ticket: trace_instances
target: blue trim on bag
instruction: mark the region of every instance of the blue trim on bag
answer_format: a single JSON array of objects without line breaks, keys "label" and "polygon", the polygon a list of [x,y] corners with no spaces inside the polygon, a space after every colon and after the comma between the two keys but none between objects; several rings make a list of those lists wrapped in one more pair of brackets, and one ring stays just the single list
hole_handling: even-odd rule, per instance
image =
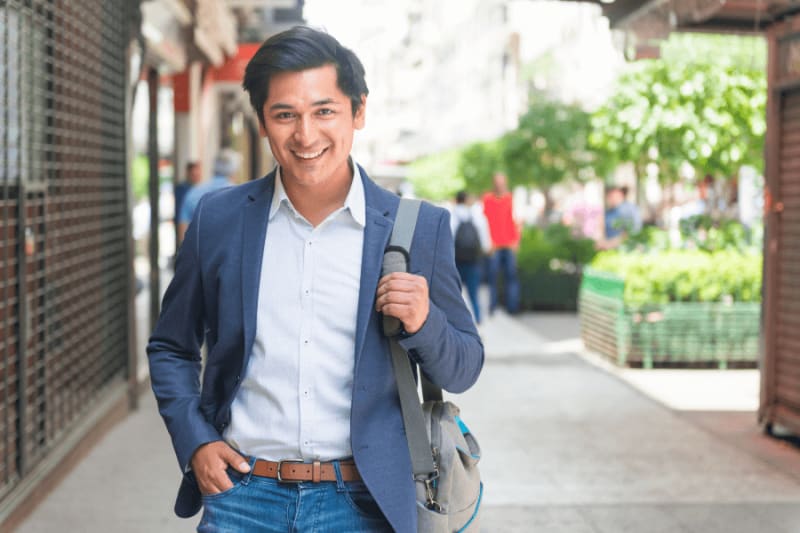
[{"label": "blue trim on bag", "polygon": [[465,450],[461,447],[460,446],[456,446],[456,450],[460,451],[462,453],[471,457],[472,458],[477,460],[481,458],[481,454],[471,454],[469,450]]},{"label": "blue trim on bag", "polygon": [[454,419],[458,425],[460,430],[462,434],[466,434],[470,433],[470,431],[466,425],[458,415],[457,414],[454,418]]},{"label": "blue trim on bag", "polygon": [[481,481],[480,485],[480,489],[479,494],[474,511],[468,522],[462,528],[457,531],[457,533],[460,533],[467,530],[467,529],[476,518],[479,510],[482,498],[483,490],[483,484]]}]

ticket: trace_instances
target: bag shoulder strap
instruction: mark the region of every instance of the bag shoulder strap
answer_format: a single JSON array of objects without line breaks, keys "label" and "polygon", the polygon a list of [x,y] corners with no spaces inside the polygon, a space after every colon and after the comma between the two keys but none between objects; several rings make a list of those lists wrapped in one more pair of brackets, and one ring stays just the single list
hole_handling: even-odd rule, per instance
[{"label": "bag shoulder strap", "polygon": [[[399,343],[396,336],[387,335],[390,343],[393,368],[398,389],[407,442],[411,459],[414,478],[424,480],[434,477],[436,470],[431,451],[431,446],[427,431],[410,360],[406,352]],[[387,255],[395,251],[400,251],[408,259],[421,202],[413,199],[401,198],[394,224],[388,250],[384,257],[384,268],[387,264]]]}]

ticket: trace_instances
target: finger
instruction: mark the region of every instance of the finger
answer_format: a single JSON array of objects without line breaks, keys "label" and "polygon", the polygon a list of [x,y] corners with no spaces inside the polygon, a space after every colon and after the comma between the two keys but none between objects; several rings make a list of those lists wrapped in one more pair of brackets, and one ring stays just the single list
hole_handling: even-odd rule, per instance
[{"label": "finger", "polygon": [[233,487],[233,484],[225,471],[222,471],[221,474],[217,473],[214,478],[209,480],[203,485],[201,483],[201,492],[208,494],[217,494]]},{"label": "finger", "polygon": [[392,280],[388,280],[378,288],[378,295],[381,295],[393,292],[410,292],[423,291],[424,287],[414,280],[402,280],[394,279]]},{"label": "finger", "polygon": [[404,322],[412,317],[412,308],[405,304],[390,303],[383,306],[382,311],[383,314],[389,316],[399,319]]},{"label": "finger", "polygon": [[242,473],[246,473],[250,471],[250,467],[247,461],[239,454],[231,448],[229,448],[225,458],[226,463],[238,471]]},{"label": "finger", "polygon": [[391,305],[396,305],[413,307],[415,303],[418,299],[414,293],[392,292],[381,296],[376,299],[376,309],[380,312],[386,313],[386,306]]},{"label": "finger", "polygon": [[379,280],[379,284],[380,284],[392,281],[404,281],[416,283],[426,283],[425,277],[415,274],[408,273],[402,272],[394,272],[384,276]]}]

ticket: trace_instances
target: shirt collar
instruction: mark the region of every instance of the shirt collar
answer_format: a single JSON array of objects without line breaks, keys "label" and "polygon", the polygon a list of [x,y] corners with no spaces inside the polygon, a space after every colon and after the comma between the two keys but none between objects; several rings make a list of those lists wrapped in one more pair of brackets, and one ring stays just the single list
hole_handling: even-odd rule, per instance
[{"label": "shirt collar", "polygon": [[[366,225],[366,218],[365,193],[358,166],[351,156],[350,161],[352,169],[352,177],[351,186],[343,204],[343,209],[349,211],[354,221],[363,227]],[[296,212],[287,194],[283,185],[280,166],[276,168],[275,187],[268,217],[270,221],[275,217],[279,210],[281,205],[285,203],[292,212]]]}]

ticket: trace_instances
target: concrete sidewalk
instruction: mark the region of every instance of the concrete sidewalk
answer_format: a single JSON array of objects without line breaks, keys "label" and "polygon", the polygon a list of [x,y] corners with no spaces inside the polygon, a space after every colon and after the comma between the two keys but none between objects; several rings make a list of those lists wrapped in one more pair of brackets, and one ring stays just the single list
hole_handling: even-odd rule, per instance
[{"label": "concrete sidewalk", "polygon": [[[618,369],[581,350],[575,314],[530,314],[515,319],[498,312],[480,327],[488,356],[482,377],[474,388],[456,398],[465,420],[480,440],[483,450],[481,469],[486,488],[482,532],[563,532],[800,532],[800,449],[760,434],[753,411],[753,390],[757,393],[757,374],[734,370],[701,374],[696,371],[631,371]],[[150,394],[145,394],[140,409],[114,428],[20,528],[19,532],[193,532],[198,519],[182,520],[171,514],[179,474],[169,441]]]}]

